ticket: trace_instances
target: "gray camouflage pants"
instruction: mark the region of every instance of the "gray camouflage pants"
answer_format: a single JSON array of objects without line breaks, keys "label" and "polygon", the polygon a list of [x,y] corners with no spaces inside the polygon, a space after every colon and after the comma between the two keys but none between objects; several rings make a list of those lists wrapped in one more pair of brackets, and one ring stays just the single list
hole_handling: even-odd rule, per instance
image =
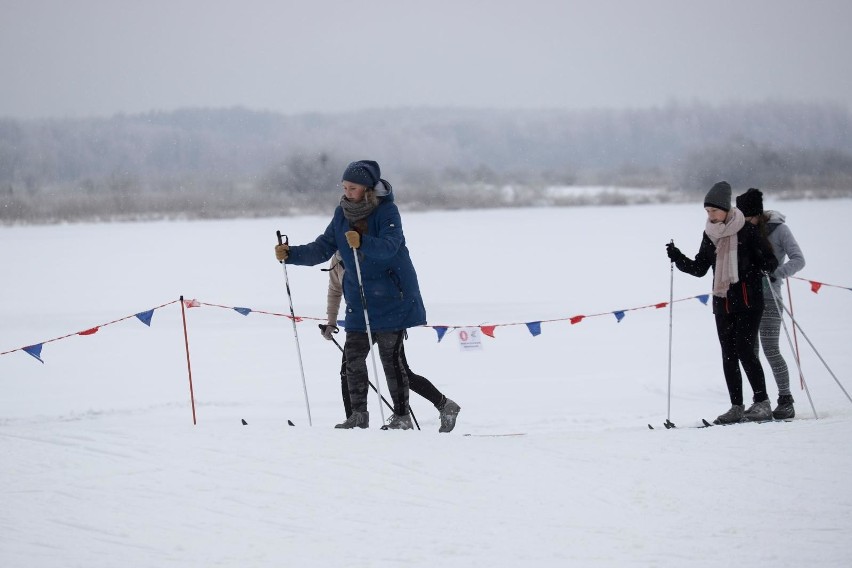
[{"label": "gray camouflage pants", "polygon": [[[394,332],[383,332],[373,333],[373,338],[379,350],[379,357],[384,371],[394,408],[394,413],[398,415],[409,415],[409,380],[403,347],[405,330]],[[368,383],[367,358],[370,347],[367,332],[347,332],[344,347],[344,355],[346,362],[346,374],[352,411],[363,412],[367,410]]]}]

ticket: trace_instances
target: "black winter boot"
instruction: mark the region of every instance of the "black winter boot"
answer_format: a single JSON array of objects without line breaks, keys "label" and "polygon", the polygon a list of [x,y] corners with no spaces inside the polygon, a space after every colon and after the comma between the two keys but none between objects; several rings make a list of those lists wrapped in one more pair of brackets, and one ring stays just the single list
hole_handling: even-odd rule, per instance
[{"label": "black winter boot", "polygon": [[788,420],[795,417],[794,400],[792,395],[780,395],[778,399],[778,405],[772,413],[773,418],[777,420]]}]

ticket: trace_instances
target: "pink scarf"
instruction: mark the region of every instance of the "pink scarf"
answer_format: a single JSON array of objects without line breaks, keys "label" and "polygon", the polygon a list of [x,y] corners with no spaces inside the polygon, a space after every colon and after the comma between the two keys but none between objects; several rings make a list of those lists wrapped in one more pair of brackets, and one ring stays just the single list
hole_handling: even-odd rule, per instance
[{"label": "pink scarf", "polygon": [[725,297],[730,285],[739,281],[738,272],[738,262],[737,247],[738,243],[737,234],[745,223],[745,219],[740,210],[734,207],[730,210],[724,223],[711,223],[709,219],[706,223],[705,232],[716,247],[716,261],[713,286],[713,295],[719,297]]}]

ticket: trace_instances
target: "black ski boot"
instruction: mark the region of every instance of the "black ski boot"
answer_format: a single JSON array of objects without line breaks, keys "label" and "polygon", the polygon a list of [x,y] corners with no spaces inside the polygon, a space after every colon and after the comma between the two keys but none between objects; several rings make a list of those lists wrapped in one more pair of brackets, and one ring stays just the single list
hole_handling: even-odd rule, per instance
[{"label": "black ski boot", "polygon": [[795,417],[794,400],[792,395],[780,395],[778,399],[778,406],[773,410],[772,415],[775,420],[788,420]]}]

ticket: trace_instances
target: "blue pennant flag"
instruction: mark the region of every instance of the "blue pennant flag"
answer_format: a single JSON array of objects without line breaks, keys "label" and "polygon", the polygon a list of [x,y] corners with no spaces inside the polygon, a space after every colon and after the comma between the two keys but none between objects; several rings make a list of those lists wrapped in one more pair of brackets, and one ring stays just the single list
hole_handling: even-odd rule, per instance
[{"label": "blue pennant flag", "polygon": [[141,322],[150,327],[154,309],[146,311],[135,314],[136,316]]},{"label": "blue pennant flag", "polygon": [[625,316],[625,312],[623,311],[615,311],[613,313],[617,319],[617,323],[620,323],[621,321]]},{"label": "blue pennant flag", "polygon": [[234,307],[233,309],[244,316],[247,316],[252,311],[250,308],[238,307]]},{"label": "blue pennant flag", "polygon": [[44,362],[41,358],[41,353],[43,345],[42,343],[26,347],[22,349],[36,359],[44,364]]},{"label": "blue pennant flag", "polygon": [[537,336],[541,334],[541,322],[527,322],[526,325],[529,331],[533,336]]},{"label": "blue pennant flag", "polygon": [[436,331],[437,335],[439,344],[446,333],[448,329],[448,327],[444,326],[433,326],[433,329]]},{"label": "blue pennant flag", "polygon": [[703,303],[701,304],[707,305],[709,297],[709,295],[708,294],[705,294],[697,296],[697,299]]}]

